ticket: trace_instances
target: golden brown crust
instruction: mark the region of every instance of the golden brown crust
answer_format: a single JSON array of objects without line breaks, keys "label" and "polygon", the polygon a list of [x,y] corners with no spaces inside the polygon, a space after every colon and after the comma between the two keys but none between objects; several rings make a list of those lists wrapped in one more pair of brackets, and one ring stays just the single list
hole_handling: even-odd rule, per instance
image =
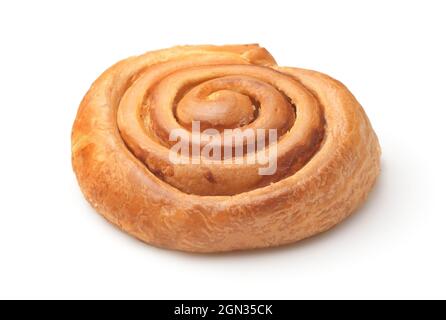
[{"label": "golden brown crust", "polygon": [[[72,132],[72,153],[73,167],[84,195],[98,212],[125,231],[146,242],[161,247],[194,252],[216,252],[276,246],[297,241],[329,229],[352,213],[365,200],[379,173],[380,150],[377,138],[363,109],[345,86],[330,77],[314,71],[277,66],[272,56],[263,48],[253,45],[238,46],[186,46],[151,52],[119,62],[97,79],[81,103]],[[276,175],[262,177],[257,174],[258,165],[172,165],[167,157],[170,144],[166,136],[177,120],[186,129],[196,116],[210,127],[270,127],[279,129],[278,168]],[[214,115],[211,102],[209,111],[200,113],[197,107],[205,96],[229,107]],[[247,97],[262,100],[263,114],[252,115]],[[275,113],[268,112],[268,101],[279,108]]]}]

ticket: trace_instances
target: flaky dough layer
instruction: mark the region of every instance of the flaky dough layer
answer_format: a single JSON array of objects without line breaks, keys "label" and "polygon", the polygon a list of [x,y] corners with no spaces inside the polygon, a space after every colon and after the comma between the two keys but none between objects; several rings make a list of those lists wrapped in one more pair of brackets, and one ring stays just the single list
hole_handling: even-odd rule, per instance
[{"label": "flaky dough layer", "polygon": [[[231,46],[184,46],[151,52],[124,60],[111,67],[96,80],[81,103],[72,131],[72,163],[81,189],[92,206],[107,219],[125,231],[143,241],[156,246],[190,252],[217,252],[269,247],[295,242],[329,229],[350,215],[366,198],[379,174],[380,150],[377,138],[363,109],[344,85],[326,75],[313,71],[279,66],[265,49],[255,45]],[[258,176],[258,165],[173,165],[168,158],[168,132],[177,125],[190,130],[191,120],[199,120],[210,127],[243,129],[260,127],[277,129],[280,135],[278,143],[278,170],[273,176]],[[258,112],[253,112],[251,105],[254,100],[258,105]]]}]

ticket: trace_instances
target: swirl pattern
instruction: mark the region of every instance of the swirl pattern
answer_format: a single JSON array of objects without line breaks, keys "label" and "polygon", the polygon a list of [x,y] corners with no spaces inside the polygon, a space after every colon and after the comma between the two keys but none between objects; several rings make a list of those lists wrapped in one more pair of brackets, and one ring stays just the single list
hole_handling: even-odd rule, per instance
[{"label": "swirl pattern", "polygon": [[[82,190],[91,204],[109,220],[136,237],[150,244],[184,251],[211,252],[260,248],[290,243],[329,229],[353,212],[365,199],[378,176],[380,151],[378,141],[362,108],[348,90],[339,82],[323,74],[303,69],[279,67],[267,50],[256,45],[233,46],[185,46],[151,52],[119,62],[104,73],[93,85],[81,103],[73,129],[72,140],[73,166]],[[172,131],[180,129],[190,149],[204,150],[207,146],[202,142],[216,139],[223,142],[219,161],[190,162],[173,163],[169,157],[175,141],[171,139]],[[258,174],[262,164],[247,160],[261,151],[270,155],[274,151],[277,168],[271,175]],[[278,139],[260,142],[255,130],[275,130]],[[250,151],[245,143],[251,139],[263,147]],[[200,140],[192,129],[198,120]],[[234,132],[246,138],[238,141]],[[238,146],[242,147],[243,153],[234,152]],[[224,157],[230,148],[230,159]]]}]

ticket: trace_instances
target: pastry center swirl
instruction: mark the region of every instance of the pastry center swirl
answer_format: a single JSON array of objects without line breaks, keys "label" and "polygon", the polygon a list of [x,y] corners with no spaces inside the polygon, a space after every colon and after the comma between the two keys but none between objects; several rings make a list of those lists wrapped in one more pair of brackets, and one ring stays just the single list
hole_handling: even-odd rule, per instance
[{"label": "pastry center swirl", "polygon": [[[161,64],[145,71],[131,84],[122,97],[118,110],[118,126],[122,137],[131,152],[154,174],[160,179],[186,193],[201,195],[230,195],[248,191],[268,185],[293,174],[308,162],[320,146],[324,133],[324,122],[323,113],[317,99],[298,81],[287,75],[269,68],[250,65],[208,62],[203,65],[196,65],[186,61],[181,65],[169,63]],[[193,123],[199,123],[199,130],[205,137],[204,141],[210,141],[206,134],[207,129],[214,129],[213,139],[218,138],[222,143],[221,162],[190,162],[172,163],[169,153],[178,141],[172,138],[172,132],[182,129],[182,136],[187,138],[190,149],[197,145],[201,151],[206,147],[202,140],[194,140]],[[274,146],[276,167],[273,173],[264,175],[259,174],[259,169],[269,164],[248,161],[248,156],[260,152],[272,152]],[[242,153],[232,153],[228,163],[228,155],[223,153],[228,141],[236,143],[231,145],[235,150],[237,143],[244,146],[250,141],[254,141],[254,150],[243,149]],[[261,148],[258,131],[267,132]],[[268,138],[268,131],[273,131],[277,134],[275,142]],[[242,141],[237,140],[236,134],[243,137]]]}]

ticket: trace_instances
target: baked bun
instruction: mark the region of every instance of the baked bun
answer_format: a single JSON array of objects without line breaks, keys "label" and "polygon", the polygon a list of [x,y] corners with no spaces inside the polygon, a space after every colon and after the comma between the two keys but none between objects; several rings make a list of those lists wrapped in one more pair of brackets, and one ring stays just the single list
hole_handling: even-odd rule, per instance
[{"label": "baked bun", "polygon": [[[380,148],[377,138],[363,109],[343,84],[321,73],[297,68],[280,67],[266,50],[256,45],[237,45],[233,46],[184,46],[151,52],[124,60],[111,67],[96,80],[80,105],[72,133],[72,163],[80,186],[86,198],[99,213],[123,230],[145,242],[160,247],[193,252],[217,252],[270,247],[295,242],[329,229],[347,217],[365,200],[379,173]],[[184,154],[184,149],[196,153]]]}]

